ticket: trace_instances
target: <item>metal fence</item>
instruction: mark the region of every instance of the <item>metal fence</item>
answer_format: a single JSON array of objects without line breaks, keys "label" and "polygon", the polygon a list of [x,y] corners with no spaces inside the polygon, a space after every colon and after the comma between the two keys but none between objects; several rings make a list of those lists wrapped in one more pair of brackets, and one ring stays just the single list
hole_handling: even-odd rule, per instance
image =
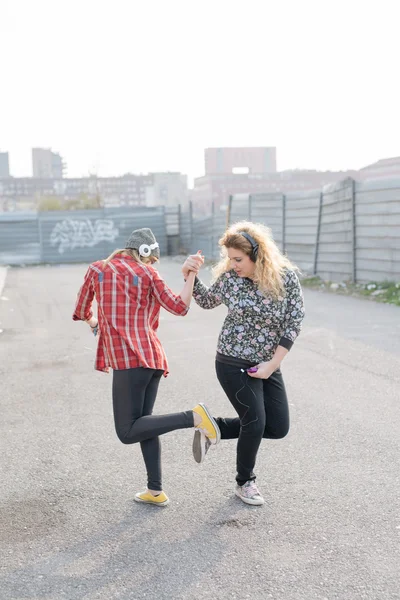
[{"label": "metal fence", "polygon": [[181,210],[179,212],[180,223],[179,228],[180,236],[179,240],[180,244],[179,253],[185,253],[190,251],[191,247],[193,231],[193,209],[191,201],[185,211]]},{"label": "metal fence", "polygon": [[400,181],[370,182],[356,182],[350,178],[338,183],[327,186],[321,191],[316,191],[282,194],[235,195],[230,197],[227,222],[231,223],[244,219],[263,223],[269,226],[278,245],[304,272],[317,275],[332,281],[400,281]]},{"label": "metal fence", "polygon": [[213,212],[210,216],[199,219],[193,221],[192,226],[192,234],[191,243],[189,248],[190,252],[195,253],[200,249],[206,257],[216,260],[220,254],[220,249],[218,243],[219,240],[226,228],[227,220],[226,212],[221,211],[217,212]]},{"label": "metal fence", "polygon": [[132,230],[143,227],[151,227],[160,245],[161,253],[167,253],[168,241],[165,210],[162,206],[153,208],[107,208],[95,210],[64,211],[53,211],[37,213],[4,213],[0,215],[0,264],[18,265],[23,264],[89,262],[106,257],[117,248],[123,248]]},{"label": "metal fence", "polygon": [[175,254],[202,251],[209,258],[216,260],[219,256],[218,240],[228,225],[241,219],[264,223],[269,226],[278,245],[305,273],[314,274],[333,281],[367,281],[400,280],[400,181],[356,182],[351,179],[327,186],[322,190],[284,194],[239,194],[230,197],[228,209],[224,211],[214,209],[209,216],[194,220],[191,203],[184,211],[181,207],[111,208],[62,212],[56,211],[37,213],[0,213],[0,264],[21,264],[75,262],[89,262],[109,255],[116,247],[123,247],[131,231],[136,228],[150,227],[156,235],[162,254]]}]

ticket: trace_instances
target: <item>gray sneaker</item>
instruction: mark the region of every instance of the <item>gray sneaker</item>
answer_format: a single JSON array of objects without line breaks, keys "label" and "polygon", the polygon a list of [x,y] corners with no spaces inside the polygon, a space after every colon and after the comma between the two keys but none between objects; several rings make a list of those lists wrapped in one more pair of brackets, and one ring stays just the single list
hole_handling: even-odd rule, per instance
[{"label": "gray sneaker", "polygon": [[241,500],[247,504],[254,505],[264,505],[264,499],[261,494],[254,480],[249,480],[242,486],[236,485],[235,493]]},{"label": "gray sneaker", "polygon": [[194,434],[192,449],[194,458],[197,463],[201,463],[203,462],[208,451],[211,445],[211,443],[207,436],[203,432],[196,430]]}]

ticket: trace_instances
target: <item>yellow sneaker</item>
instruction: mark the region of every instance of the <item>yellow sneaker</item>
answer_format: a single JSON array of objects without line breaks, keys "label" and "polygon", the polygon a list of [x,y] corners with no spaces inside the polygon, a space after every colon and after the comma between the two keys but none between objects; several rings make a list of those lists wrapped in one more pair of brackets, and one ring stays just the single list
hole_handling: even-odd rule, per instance
[{"label": "yellow sneaker", "polygon": [[133,499],[137,502],[152,504],[158,506],[165,506],[169,503],[169,499],[165,493],[166,492],[161,492],[159,495],[155,496],[146,490],[145,492],[137,493]]},{"label": "yellow sneaker", "polygon": [[193,410],[193,412],[198,414],[202,419],[200,424],[196,426],[196,430],[202,431],[213,445],[219,443],[221,435],[220,434],[220,430],[217,423],[210,413],[207,408],[203,403],[199,403]]}]

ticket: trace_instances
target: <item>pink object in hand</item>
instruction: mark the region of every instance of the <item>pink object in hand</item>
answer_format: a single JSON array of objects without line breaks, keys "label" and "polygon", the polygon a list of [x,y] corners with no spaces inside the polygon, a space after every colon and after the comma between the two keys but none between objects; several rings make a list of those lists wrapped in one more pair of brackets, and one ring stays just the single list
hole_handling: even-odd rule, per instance
[{"label": "pink object in hand", "polygon": [[251,373],[255,373],[259,370],[258,369],[257,367],[254,367],[247,369],[247,372]]}]

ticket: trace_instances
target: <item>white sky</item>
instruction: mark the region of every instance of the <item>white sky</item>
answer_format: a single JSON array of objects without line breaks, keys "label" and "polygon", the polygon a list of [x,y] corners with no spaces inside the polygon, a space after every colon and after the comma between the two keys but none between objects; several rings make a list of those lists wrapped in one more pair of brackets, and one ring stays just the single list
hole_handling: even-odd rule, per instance
[{"label": "white sky", "polygon": [[31,146],[45,146],[60,152],[67,162],[69,176],[86,175],[92,169],[105,176],[161,170],[180,170],[191,177],[203,175],[203,149],[215,146],[278,146],[278,169],[295,168],[341,169],[361,167],[380,158],[400,155],[400,2],[393,0],[161,0],[0,0],[0,150],[9,150],[11,173],[16,176],[31,175]]}]

